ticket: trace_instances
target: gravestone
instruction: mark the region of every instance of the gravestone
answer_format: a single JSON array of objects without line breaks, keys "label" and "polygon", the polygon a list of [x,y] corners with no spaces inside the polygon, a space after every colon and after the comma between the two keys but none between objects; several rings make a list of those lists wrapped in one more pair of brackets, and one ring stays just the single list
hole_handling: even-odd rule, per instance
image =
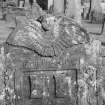
[{"label": "gravestone", "polygon": [[[101,98],[102,93],[104,90],[103,86],[99,85],[102,83],[99,81],[103,81],[104,75],[102,72],[100,61],[101,61],[101,57],[99,56],[100,50],[100,42],[96,40],[91,39],[84,28],[83,28],[77,23],[73,19],[63,16],[58,16],[60,15],[55,16],[47,14],[42,15],[44,16],[38,15],[41,18],[33,18],[33,16],[26,17],[26,19],[17,26],[9,36],[3,46],[4,50],[2,49],[3,54],[5,54],[5,67],[4,71],[2,76],[5,77],[4,95],[2,100],[8,105],[52,105],[88,105],[90,104],[92,105],[101,104],[96,100]],[[101,87],[102,92],[97,92]],[[102,99],[101,103],[103,101],[103,97]],[[96,97],[96,91],[97,95]]]}]

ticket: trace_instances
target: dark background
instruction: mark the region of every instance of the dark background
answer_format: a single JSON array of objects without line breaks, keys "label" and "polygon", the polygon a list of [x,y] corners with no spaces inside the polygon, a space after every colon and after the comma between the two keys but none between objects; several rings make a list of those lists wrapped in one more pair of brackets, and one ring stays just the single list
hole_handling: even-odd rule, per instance
[{"label": "dark background", "polygon": [[[48,0],[36,0],[39,5],[40,5],[43,10],[47,10],[48,6]],[[32,0],[30,0],[30,1],[31,1]]]}]

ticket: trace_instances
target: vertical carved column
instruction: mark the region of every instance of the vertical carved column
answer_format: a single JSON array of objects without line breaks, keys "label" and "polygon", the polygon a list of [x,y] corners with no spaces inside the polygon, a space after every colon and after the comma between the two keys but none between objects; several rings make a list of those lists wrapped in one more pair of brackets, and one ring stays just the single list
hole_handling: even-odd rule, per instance
[{"label": "vertical carved column", "polygon": [[75,2],[75,18],[78,23],[81,24],[81,0],[74,0]]},{"label": "vertical carved column", "polygon": [[29,0],[25,0],[25,7],[28,7],[26,8],[30,7]]},{"label": "vertical carved column", "polygon": [[65,15],[69,17],[74,17],[75,15],[75,0],[66,0],[66,9],[65,7],[66,11],[65,9]]},{"label": "vertical carved column", "polygon": [[53,0],[48,0],[48,10],[53,4]]},{"label": "vertical carved column", "polygon": [[54,0],[54,14],[60,14],[64,13],[64,0]]},{"label": "vertical carved column", "polygon": [[48,0],[48,9],[51,14],[53,11],[53,5],[54,1],[53,3],[54,0]]},{"label": "vertical carved column", "polygon": [[76,21],[80,24],[81,24],[81,0],[66,0],[66,8],[65,12],[66,16],[70,17],[75,18]]}]

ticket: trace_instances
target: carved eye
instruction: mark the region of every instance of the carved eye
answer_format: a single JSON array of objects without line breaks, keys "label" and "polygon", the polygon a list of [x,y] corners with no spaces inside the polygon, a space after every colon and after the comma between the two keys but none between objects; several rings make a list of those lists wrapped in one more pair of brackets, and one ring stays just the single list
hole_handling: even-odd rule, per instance
[{"label": "carved eye", "polygon": [[32,93],[32,95],[36,96],[38,94],[37,91],[38,90],[33,90]]}]

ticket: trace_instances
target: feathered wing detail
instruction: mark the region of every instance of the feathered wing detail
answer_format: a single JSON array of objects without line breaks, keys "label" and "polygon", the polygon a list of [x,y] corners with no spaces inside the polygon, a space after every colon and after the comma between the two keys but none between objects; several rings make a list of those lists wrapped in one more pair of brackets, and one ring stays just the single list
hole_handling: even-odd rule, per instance
[{"label": "feathered wing detail", "polygon": [[[26,24],[22,27],[18,27],[14,30],[10,36],[7,41],[7,43],[16,46],[20,46],[26,48],[27,48],[34,51],[40,55],[43,56],[50,57],[59,56],[61,52],[66,50],[64,49],[67,49],[75,45],[77,45],[85,43],[88,41],[88,35],[85,30],[84,30],[75,22],[70,19],[69,19],[65,17],[61,17],[57,18],[55,17],[54,23],[48,23],[48,19],[46,17],[44,22],[43,20],[43,23],[41,23],[35,20],[28,20],[27,24]],[[45,28],[46,30],[42,29]],[[52,18],[51,16],[50,18]],[[47,28],[48,26],[48,30]]]}]

